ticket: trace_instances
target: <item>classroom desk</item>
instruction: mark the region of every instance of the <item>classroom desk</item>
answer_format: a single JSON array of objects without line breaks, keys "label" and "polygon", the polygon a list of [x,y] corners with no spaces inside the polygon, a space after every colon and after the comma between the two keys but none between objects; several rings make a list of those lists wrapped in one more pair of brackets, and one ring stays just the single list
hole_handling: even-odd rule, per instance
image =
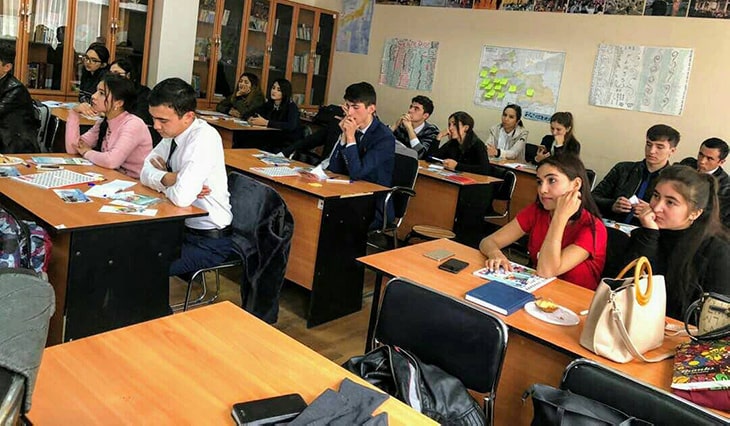
[{"label": "classroom desk", "polygon": [[457,240],[468,244],[478,242],[483,236],[481,232],[484,214],[492,197],[492,184],[503,180],[493,177],[470,173],[460,173],[459,176],[473,178],[477,183],[469,184],[459,183],[439,174],[437,170],[429,169],[426,161],[420,160],[418,175],[415,186],[416,196],[410,200],[407,212],[398,231],[398,238],[404,239],[414,225],[431,225],[455,231]]},{"label": "classroom desk", "polygon": [[[367,383],[322,356],[229,302],[216,304],[45,349],[28,418],[37,425],[58,424],[88,425],[167,424],[229,425],[234,423],[230,415],[233,403],[298,392],[309,403],[327,388],[337,389],[341,381],[346,377],[363,384]],[[436,424],[429,419],[391,396],[375,413],[387,412],[390,425]]]},{"label": "classroom desk", "polygon": [[[310,290],[311,294],[307,318],[308,328],[360,310],[362,306],[363,270],[355,259],[365,254],[368,228],[373,219],[375,204],[375,194],[389,189],[369,182],[359,181],[343,184],[322,182],[314,183],[301,177],[272,177],[250,170],[253,167],[267,167],[252,154],[261,152],[255,149],[226,149],[225,154],[226,165],[273,187],[284,199],[294,219],[294,233],[285,278]],[[304,163],[292,162],[293,166],[312,167]]]},{"label": "classroom desk", "polygon": [[206,121],[218,131],[221,136],[225,150],[233,148],[234,133],[241,131],[277,131],[278,129],[250,125],[246,126],[235,122],[233,117],[228,116],[224,117],[200,115],[198,117]]},{"label": "classroom desk", "polygon": [[500,160],[490,159],[491,164],[502,167],[507,170],[515,172],[517,180],[511,203],[509,219],[511,220],[523,209],[536,201],[537,194],[536,185],[536,170],[531,168],[526,167],[516,168],[503,166],[506,163],[515,163],[514,161],[506,160]]},{"label": "classroom desk", "polygon": [[[503,319],[509,328],[507,353],[497,393],[495,415],[497,425],[528,425],[533,417],[530,404],[522,405],[521,394],[533,383],[542,383],[557,386],[568,363],[576,358],[582,357],[592,359],[616,369],[658,388],[669,391],[673,367],[672,359],[653,364],[635,361],[621,365],[601,357],[580,346],[579,339],[585,318],[581,316],[581,324],[569,328],[546,323],[532,317],[523,308],[509,316],[496,315]],[[479,251],[449,240],[441,239],[363,257],[358,260],[377,272],[368,336],[369,343],[378,309],[383,275],[406,278],[450,296],[462,300],[468,291],[484,283],[484,279],[474,276],[472,272],[483,267],[485,258]],[[557,303],[577,313],[589,308],[594,292],[561,280],[556,280],[534,292],[536,296],[548,297]],[[437,268],[438,262],[427,258],[422,254],[436,249],[445,249],[455,253],[455,258],[469,262],[469,267],[457,274],[452,274]],[[662,347],[648,353],[648,356],[655,356],[672,350],[678,344],[689,339],[685,337],[666,338]],[[729,417],[730,413],[722,413]]]},{"label": "classroom desk", "polygon": [[[206,215],[205,211],[194,207],[180,208],[166,200],[153,206],[159,211],[155,217],[97,212],[106,201],[95,197],[91,203],[66,204],[53,191],[4,177],[0,181],[0,198],[3,206],[42,225],[51,235],[53,244],[48,272],[50,282],[54,287],[56,298],[56,310],[51,320],[48,343],[53,344],[90,335],[169,314],[169,267],[171,262],[179,257],[185,218]],[[103,173],[108,182],[117,179],[134,180],[116,171],[93,166],[63,166],[70,171]],[[130,189],[137,193],[164,198],[164,196],[138,183]],[[22,174],[35,173],[37,169],[16,166]],[[67,154],[34,154],[38,156],[70,156]],[[84,191],[90,187],[86,184],[76,186]],[[33,155],[16,155],[27,160]]]}]

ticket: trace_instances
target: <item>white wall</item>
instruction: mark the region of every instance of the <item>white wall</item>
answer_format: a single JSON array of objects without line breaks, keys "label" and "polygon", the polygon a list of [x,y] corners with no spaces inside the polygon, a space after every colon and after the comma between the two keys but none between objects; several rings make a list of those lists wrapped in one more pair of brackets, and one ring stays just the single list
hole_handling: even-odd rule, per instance
[{"label": "white wall", "polygon": [[198,5],[198,0],[157,0],[154,5],[152,30],[151,35],[149,69],[147,84],[151,88],[158,82],[171,77],[178,77],[188,82],[191,80],[192,73]]},{"label": "white wall", "polygon": [[[391,122],[406,110],[411,98],[418,92],[377,85],[385,39],[396,37],[440,42],[433,91],[425,94],[434,100],[436,110],[432,121],[440,127],[445,127],[449,113],[463,109],[475,117],[477,134],[485,136],[489,127],[499,122],[500,111],[474,105],[472,99],[482,45],[529,48],[568,52],[557,106],[559,111],[570,111],[574,114],[576,135],[583,145],[582,159],[602,177],[616,161],[643,158],[643,146],[646,129],[655,123],[665,123],[679,130],[683,137],[674,160],[696,154],[700,141],[715,135],[730,141],[725,99],[730,95],[730,80],[726,77],[730,64],[730,21],[724,20],[685,18],[571,15],[552,13],[516,12],[377,5],[374,12],[368,56],[336,52],[328,99],[329,103],[339,103],[348,84],[364,80],[374,84],[378,93],[378,113],[384,121]],[[596,49],[600,43],[685,47],[694,48],[695,55],[684,112],[680,117],[596,107],[587,104]],[[550,131],[546,123],[526,121],[531,142],[538,142]]]}]

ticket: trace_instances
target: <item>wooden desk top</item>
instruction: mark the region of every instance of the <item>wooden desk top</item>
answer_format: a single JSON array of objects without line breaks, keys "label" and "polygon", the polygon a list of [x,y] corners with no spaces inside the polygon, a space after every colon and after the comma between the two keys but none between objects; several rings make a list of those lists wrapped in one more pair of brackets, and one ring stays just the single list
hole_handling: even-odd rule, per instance
[{"label": "wooden desk top", "polygon": [[423,160],[419,160],[419,176],[425,176],[446,182],[455,185],[462,186],[480,184],[489,184],[503,181],[502,179],[473,173],[463,172],[458,172],[458,175],[474,179],[476,183],[463,183],[452,180],[447,177],[440,174],[441,170],[433,169],[428,168],[429,163]]},{"label": "wooden desk top", "polygon": [[[110,425],[115,424],[232,424],[231,410],[233,403],[298,392],[309,403],[327,388],[337,389],[345,376],[360,383],[365,382],[303,345],[229,302],[224,302],[47,348],[44,352],[29,418],[36,424]],[[394,398],[389,398],[376,412],[388,411],[390,425],[436,424]]]},{"label": "wooden desk top", "polygon": [[[51,109],[51,114],[57,117],[64,122],[68,121],[69,109],[62,107],[55,107]],[[80,124],[83,126],[92,126],[97,122],[81,116],[80,119]]]},{"label": "wooden desk top", "polygon": [[[256,171],[249,170],[253,167],[271,167],[252,155],[262,153],[257,149],[224,149],[226,165],[234,169],[246,172],[309,194],[319,198],[341,198],[372,194],[389,190],[389,188],[365,181],[353,181],[348,184],[325,182],[314,182],[300,176],[278,177],[272,177]],[[310,168],[311,165],[296,161],[291,161],[290,167],[303,167]],[[348,179],[347,176],[326,172],[334,178]]]},{"label": "wooden desk top", "polygon": [[[0,193],[30,212],[47,225],[59,231],[87,228],[134,222],[163,220],[175,218],[183,218],[208,215],[204,210],[192,206],[184,208],[176,206],[166,199],[164,195],[144,186],[138,181],[114,170],[107,169],[96,166],[84,166],[64,165],[65,169],[79,173],[92,172],[104,175],[107,180],[99,184],[108,183],[117,179],[138,182],[128,190],[140,194],[161,198],[164,201],[151,207],[158,210],[156,216],[144,216],[124,214],[102,213],[98,211],[108,200],[92,197],[92,203],[66,203],[50,189],[46,189],[9,178],[0,178]],[[33,156],[40,156],[73,157],[68,154],[45,154],[20,154],[15,156],[28,160]],[[20,164],[17,168],[21,174],[31,174],[39,172],[34,166],[25,167]],[[85,193],[90,187],[87,183],[63,188],[78,188]]]},{"label": "wooden desk top", "polygon": [[231,116],[220,117],[216,116],[198,115],[198,117],[206,121],[212,126],[222,128],[233,131],[266,131],[271,130],[275,131],[280,129],[269,128],[261,126],[249,125],[243,125],[234,121],[234,120],[238,120]]},{"label": "wooden desk top", "polygon": [[[485,280],[471,274],[484,266],[485,257],[477,250],[446,239],[441,239],[359,258],[359,261],[390,276],[407,278],[463,301],[466,292],[484,283]],[[673,360],[669,359],[655,364],[649,364],[638,361],[622,364],[616,363],[601,357],[580,346],[579,339],[585,318],[581,316],[581,324],[569,327],[554,325],[538,320],[522,309],[508,316],[496,315],[503,319],[510,329],[572,356],[593,359],[669,392],[673,368]],[[576,313],[589,309],[594,292],[561,280],[555,280],[535,292],[535,296],[549,297],[556,303],[566,307]],[[424,256],[425,253],[436,249],[445,249],[455,253],[455,258],[468,262],[469,266],[458,274],[452,274],[437,268],[438,262]],[[676,345],[689,339],[685,337],[666,337],[662,347],[648,353],[650,357],[673,350]],[[669,318],[669,322],[679,323]]]},{"label": "wooden desk top", "polygon": [[501,166],[507,169],[528,174],[533,176],[536,175],[536,168],[528,167],[517,167],[517,168],[505,166],[505,164],[517,164],[517,162],[513,160],[508,160],[500,159],[502,160],[494,159],[490,159],[490,163],[492,164]]}]

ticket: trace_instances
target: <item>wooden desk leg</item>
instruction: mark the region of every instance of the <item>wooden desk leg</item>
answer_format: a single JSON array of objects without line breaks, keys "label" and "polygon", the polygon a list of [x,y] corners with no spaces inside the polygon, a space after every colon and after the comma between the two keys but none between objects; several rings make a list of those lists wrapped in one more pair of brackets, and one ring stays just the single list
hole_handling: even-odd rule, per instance
[{"label": "wooden desk leg", "polygon": [[371,306],[370,318],[369,319],[367,334],[365,348],[365,354],[371,351],[373,347],[373,341],[376,323],[379,310],[381,295],[381,291],[383,286],[382,282],[384,277],[381,271],[375,270],[375,280]]},{"label": "wooden desk leg", "polygon": [[218,127],[215,127],[218,131],[221,137],[224,149],[229,149],[233,148],[233,131],[226,129]]},{"label": "wooden desk leg", "polygon": [[65,341],[91,335],[170,314],[169,301],[169,267],[171,262],[178,257],[183,237],[183,220],[134,223],[117,226],[74,231],[71,236],[65,306],[57,306],[65,315]]},{"label": "wooden desk leg", "polygon": [[364,269],[355,259],[366,254],[367,232],[374,215],[375,200],[374,196],[361,196],[325,200],[322,216],[308,316],[307,326],[312,327],[357,311],[362,308]]}]

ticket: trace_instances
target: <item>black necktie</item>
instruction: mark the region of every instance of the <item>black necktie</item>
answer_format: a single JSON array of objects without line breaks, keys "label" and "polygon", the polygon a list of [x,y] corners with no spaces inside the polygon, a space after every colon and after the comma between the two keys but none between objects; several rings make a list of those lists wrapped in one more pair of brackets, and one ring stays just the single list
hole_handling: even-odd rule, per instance
[{"label": "black necktie", "polygon": [[364,134],[363,132],[358,129],[355,133],[355,137],[356,143],[358,143],[359,144]]},{"label": "black necktie", "polygon": [[168,172],[172,172],[171,162],[172,156],[177,147],[177,145],[174,139],[172,139],[169,154],[166,163],[167,170]]}]

